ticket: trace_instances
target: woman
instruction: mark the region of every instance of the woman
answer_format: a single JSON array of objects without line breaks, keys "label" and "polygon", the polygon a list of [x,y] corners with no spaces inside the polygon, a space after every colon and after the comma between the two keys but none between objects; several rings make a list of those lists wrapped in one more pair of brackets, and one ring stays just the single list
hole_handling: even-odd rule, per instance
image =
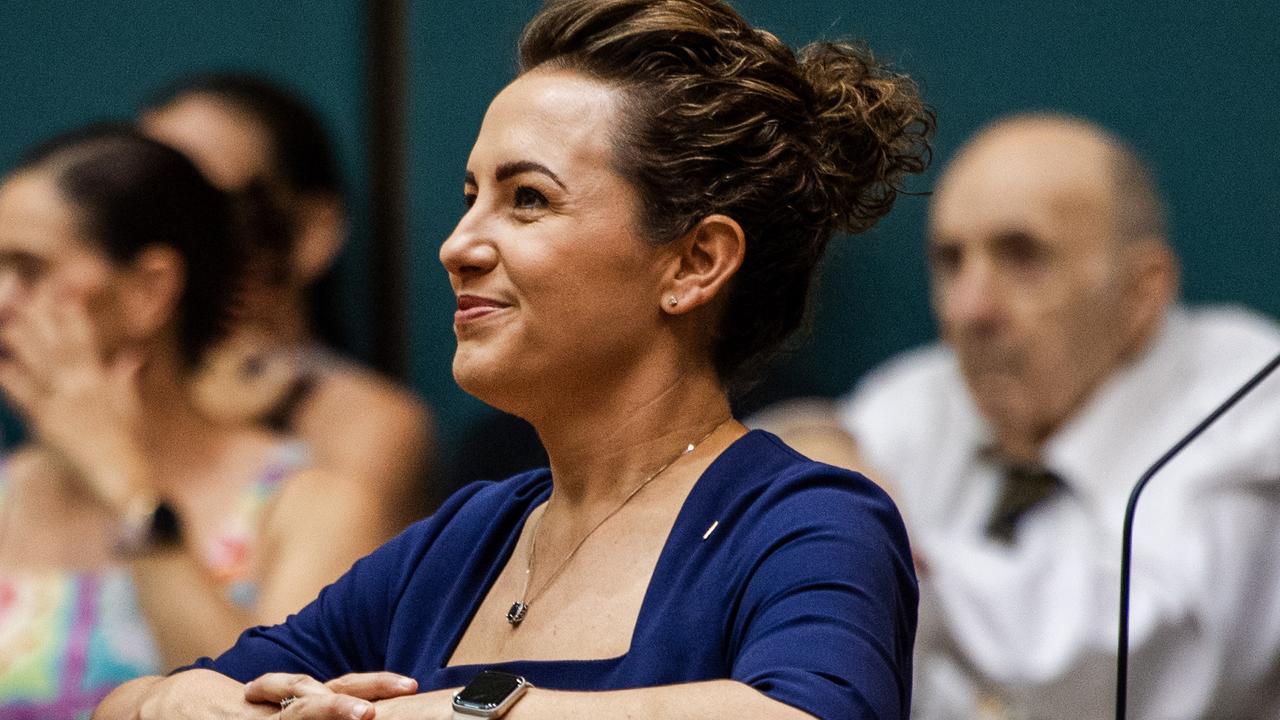
[{"label": "woman", "polygon": [[350,477],[379,499],[387,536],[421,515],[432,431],[429,412],[413,394],[365,368],[341,358],[321,344],[317,326],[333,320],[314,313],[313,301],[323,301],[324,279],[346,236],[346,218],[337,163],[323,124],[310,107],[286,91],[257,77],[233,74],[211,74],[186,79],[160,93],[140,116],[143,131],[187,154],[218,187],[234,192],[258,191],[270,199],[279,221],[273,231],[259,234],[251,249],[250,274],[240,297],[234,332],[207,357],[194,384],[197,405],[209,416],[228,422],[250,422],[293,435],[304,441],[317,467]]},{"label": "woman", "polygon": [[749,433],[731,417],[725,387],[799,325],[815,264],[834,228],[863,230],[888,210],[902,173],[921,169],[930,117],[906,79],[886,73],[855,47],[821,43],[797,60],[790,50],[716,0],[562,0],[549,3],[526,29],[521,48],[523,73],[492,101],[471,154],[464,184],[467,211],[439,253],[457,294],[455,376],[466,390],[533,423],[549,452],[551,468],[460,490],[438,513],[370,556],[287,624],[249,632],[225,655],[168,678],[138,681],[116,692],[98,711],[102,718],[165,717],[200,700],[190,717],[370,718],[575,717],[714,718],[899,718],[907,716],[916,594],[905,532],[888,498],[862,476],[808,461],[766,433]]},{"label": "woman", "polygon": [[183,155],[126,127],[102,126],[62,136],[37,149],[0,183],[0,387],[29,425],[33,440],[4,458],[0,471],[0,715],[6,718],[63,718],[85,716],[116,683],[179,665],[220,649],[250,625],[280,621],[385,537],[356,520],[370,511],[357,485],[305,468],[292,444],[270,433],[215,425],[198,413],[189,400],[188,377],[208,346],[221,336],[239,269],[238,237],[252,226],[249,213],[210,185]]}]

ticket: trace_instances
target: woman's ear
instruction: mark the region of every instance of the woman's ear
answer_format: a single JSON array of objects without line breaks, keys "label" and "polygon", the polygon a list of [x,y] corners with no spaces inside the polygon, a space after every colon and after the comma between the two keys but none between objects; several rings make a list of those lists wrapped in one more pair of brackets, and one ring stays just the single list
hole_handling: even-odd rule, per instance
[{"label": "woman's ear", "polygon": [[291,267],[294,282],[304,287],[318,279],[331,265],[341,248],[347,233],[346,218],[343,204],[339,196],[328,194],[315,194],[299,198],[296,209],[297,234],[294,240]]},{"label": "woman's ear", "polygon": [[175,248],[163,246],[151,246],[142,250],[122,274],[123,281],[119,297],[122,311],[122,322],[132,337],[144,337],[152,335],[172,320],[185,285],[186,266],[183,259]]},{"label": "woman's ear", "polygon": [[681,314],[709,303],[719,296],[740,267],[745,256],[745,234],[737,221],[725,215],[715,214],[702,219],[696,227],[672,245],[675,254],[659,300],[663,310],[671,314]]}]

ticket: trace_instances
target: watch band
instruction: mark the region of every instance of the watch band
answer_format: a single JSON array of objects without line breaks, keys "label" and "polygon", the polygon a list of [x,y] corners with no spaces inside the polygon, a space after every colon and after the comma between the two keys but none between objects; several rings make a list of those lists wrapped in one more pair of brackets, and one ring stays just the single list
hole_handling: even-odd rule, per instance
[{"label": "watch band", "polygon": [[131,504],[122,523],[119,535],[113,549],[117,556],[125,558],[134,558],[177,547],[182,543],[182,521],[172,505],[161,499],[143,499]]}]

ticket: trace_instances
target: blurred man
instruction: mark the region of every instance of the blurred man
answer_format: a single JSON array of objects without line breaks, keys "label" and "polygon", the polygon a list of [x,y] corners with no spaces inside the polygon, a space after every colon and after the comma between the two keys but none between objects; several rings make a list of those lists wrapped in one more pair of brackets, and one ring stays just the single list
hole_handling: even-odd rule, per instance
[{"label": "blurred man", "polygon": [[[1239,310],[1192,311],[1176,306],[1177,264],[1166,239],[1164,212],[1149,172],[1132,151],[1105,130],[1073,118],[1040,115],[1009,118],[984,130],[960,151],[935,188],[928,243],[933,303],[944,343],[907,354],[872,374],[838,410],[839,428],[816,422],[812,407],[774,426],[821,459],[857,466],[882,482],[900,504],[911,532],[922,588],[914,714],[923,720],[991,718],[1108,718],[1113,706],[1121,525],[1128,493],[1144,469],[1280,349],[1280,333],[1272,323]],[[1277,649],[1280,637],[1280,453],[1280,381],[1278,376],[1235,409],[1163,472],[1144,495],[1137,518],[1131,635],[1130,714],[1139,718],[1280,718]]]}]

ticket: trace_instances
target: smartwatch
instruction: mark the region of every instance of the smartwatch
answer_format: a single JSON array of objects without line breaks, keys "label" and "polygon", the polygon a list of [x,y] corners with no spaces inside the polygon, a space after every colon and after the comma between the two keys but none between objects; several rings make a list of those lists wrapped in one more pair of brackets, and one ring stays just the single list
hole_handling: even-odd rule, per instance
[{"label": "smartwatch", "polygon": [[476,675],[464,688],[454,695],[452,702],[454,720],[475,720],[479,718],[500,718],[509,710],[532,685],[524,677],[499,671],[485,670]]}]

